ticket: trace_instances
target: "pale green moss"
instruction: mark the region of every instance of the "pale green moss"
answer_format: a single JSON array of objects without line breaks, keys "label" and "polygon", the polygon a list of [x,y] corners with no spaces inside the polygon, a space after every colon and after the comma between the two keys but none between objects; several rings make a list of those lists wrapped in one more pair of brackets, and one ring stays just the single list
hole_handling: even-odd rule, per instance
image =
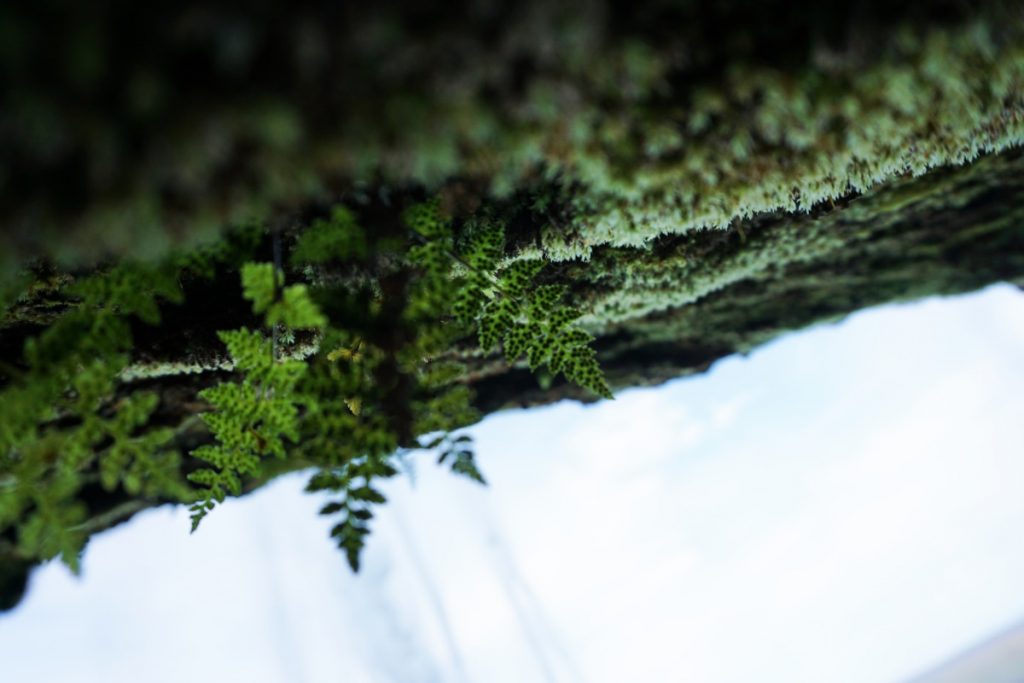
[{"label": "pale green moss", "polygon": [[[725,228],[735,221],[774,211],[803,212],[818,204],[869,190],[901,176],[919,176],[942,165],[959,164],[1024,143],[1024,31],[999,29],[979,20],[971,25],[916,34],[910,30],[896,34],[880,60],[867,66],[851,63],[825,71],[812,65],[798,72],[737,64],[723,84],[697,90],[689,106],[635,120],[607,116],[566,165],[587,189],[576,201],[580,212],[571,239],[556,226],[545,233],[544,252],[556,259],[586,258],[594,245],[642,246],[657,236],[707,228]],[[639,136],[625,165],[614,163],[630,136]]]},{"label": "pale green moss", "polygon": [[[579,276],[601,285],[587,302],[588,314],[583,320],[590,330],[599,333],[613,325],[693,303],[711,294],[746,280],[764,279],[769,273],[842,253],[849,245],[890,229],[910,213],[959,210],[986,191],[985,178],[1002,174],[1024,173],[1024,162],[1018,157],[997,156],[984,158],[956,173],[934,175],[921,179],[908,179],[851,202],[847,206],[813,218],[798,216],[776,221],[772,228],[734,239],[731,248],[700,252],[686,240],[653,259],[645,248],[604,248]],[[1020,219],[1020,211],[1007,207],[1002,222]],[[986,231],[994,229],[991,224],[982,224],[976,229]]]}]

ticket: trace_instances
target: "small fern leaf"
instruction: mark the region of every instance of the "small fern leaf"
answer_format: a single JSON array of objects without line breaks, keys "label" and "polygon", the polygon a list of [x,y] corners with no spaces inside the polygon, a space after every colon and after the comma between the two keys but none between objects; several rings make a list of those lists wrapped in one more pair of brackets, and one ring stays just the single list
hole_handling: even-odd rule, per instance
[{"label": "small fern leaf", "polygon": [[588,347],[576,347],[567,362],[564,372],[569,380],[601,397],[608,399],[614,398],[596,358],[596,352]]},{"label": "small fern leaf", "polygon": [[526,351],[529,345],[530,339],[530,330],[526,325],[520,324],[515,324],[506,333],[504,337],[504,350],[507,361],[513,363],[521,357]]},{"label": "small fern leaf", "polygon": [[283,289],[281,300],[271,305],[266,316],[266,321],[268,325],[280,324],[292,329],[304,329],[321,328],[327,325],[327,319],[310,296],[308,288],[303,284],[296,284]]},{"label": "small fern leaf", "polygon": [[527,309],[527,314],[531,319],[538,320],[547,320],[567,292],[567,288],[563,285],[544,285],[537,288],[530,297]]},{"label": "small fern leaf", "polygon": [[261,314],[268,310],[275,300],[277,292],[275,269],[271,263],[247,263],[242,266],[241,273],[241,278],[244,298],[252,302],[254,313]]},{"label": "small fern leaf", "polygon": [[471,451],[465,450],[461,450],[456,453],[453,461],[451,467],[452,472],[466,477],[482,485],[486,485],[487,483],[475,462],[474,455]]},{"label": "small fern leaf", "polygon": [[481,351],[488,353],[502,340],[514,324],[515,307],[512,301],[507,298],[503,298],[490,302],[483,311],[479,324],[478,334]]},{"label": "small fern leaf", "polygon": [[439,200],[435,199],[430,201],[413,205],[404,212],[403,217],[405,224],[415,232],[426,238],[431,239],[445,237],[451,235],[450,221],[442,216]]},{"label": "small fern leaf", "polygon": [[544,261],[537,259],[525,259],[514,262],[500,272],[499,277],[502,284],[502,290],[509,297],[516,299],[523,297],[532,285],[535,278],[544,266]]},{"label": "small fern leaf", "polygon": [[291,253],[292,264],[323,263],[333,260],[340,261],[365,258],[368,252],[368,247],[365,234],[357,224],[353,215],[346,207],[339,205],[332,209],[329,218],[317,220],[301,234]]},{"label": "small fern leaf", "polygon": [[500,222],[486,221],[475,226],[468,244],[462,255],[471,268],[479,272],[493,272],[502,256],[505,242],[504,229]]}]

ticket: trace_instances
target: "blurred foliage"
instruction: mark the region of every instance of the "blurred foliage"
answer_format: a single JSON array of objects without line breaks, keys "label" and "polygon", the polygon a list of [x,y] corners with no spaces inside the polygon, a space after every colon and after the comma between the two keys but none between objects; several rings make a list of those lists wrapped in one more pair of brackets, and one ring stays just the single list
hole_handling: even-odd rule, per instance
[{"label": "blurred foliage", "polygon": [[372,185],[399,188],[414,184],[444,193],[448,202],[474,205],[484,196],[508,196],[525,188],[546,187],[545,211],[554,217],[541,230],[543,253],[556,258],[586,257],[596,244],[640,245],[659,235],[728,226],[735,219],[775,210],[799,211],[891,179],[1021,144],[1024,84],[1024,20],[1019,3],[996,0],[915,2],[748,0],[709,3],[692,0],[559,0],[505,4],[474,0],[416,5],[395,0],[370,3],[307,3],[302,8],[261,6],[231,9],[196,2],[92,3],[43,0],[0,6],[0,212],[7,269],[38,255],[77,265],[105,257],[160,257],[171,247],[211,241],[228,226],[270,221]]},{"label": "blurred foliage", "polygon": [[159,300],[180,301],[180,292],[172,269],[123,264],[68,284],[64,290],[69,299],[68,309],[40,333],[25,340],[20,360],[5,359],[0,371],[4,381],[0,388],[0,509],[0,531],[16,526],[18,550],[23,557],[46,559],[58,555],[77,572],[79,551],[87,536],[83,525],[88,511],[80,499],[83,488],[97,484],[108,491],[120,487],[130,496],[183,500],[188,495],[179,471],[181,455],[169,446],[173,431],[150,422],[159,397],[144,391],[119,396],[116,390],[118,374],[127,364],[132,341],[128,318],[137,318],[152,325],[160,322]]}]

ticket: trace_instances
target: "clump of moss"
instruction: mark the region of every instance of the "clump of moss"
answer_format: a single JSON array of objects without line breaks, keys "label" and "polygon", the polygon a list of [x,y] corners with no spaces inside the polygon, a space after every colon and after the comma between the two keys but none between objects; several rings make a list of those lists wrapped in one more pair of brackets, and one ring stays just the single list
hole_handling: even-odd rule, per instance
[{"label": "clump of moss", "polygon": [[[619,325],[674,309],[680,309],[745,281],[758,281],[788,270],[823,260],[842,258],[844,251],[856,252],[882,235],[904,226],[908,215],[936,213],[940,216],[961,210],[990,192],[989,179],[1024,174],[1024,162],[1018,153],[984,158],[957,173],[933,174],[925,178],[906,178],[887,187],[844,204],[840,209],[823,208],[813,215],[764,217],[763,223],[772,227],[764,230],[755,222],[744,233],[733,231],[715,240],[713,233],[690,233],[693,237],[666,234],[655,246],[655,259],[647,249],[623,247],[602,247],[596,250],[588,266],[572,272],[578,282],[588,282],[584,323],[594,332],[605,333]],[[998,224],[1005,227],[1020,219],[1020,211],[1011,204],[1003,208]],[[976,228],[980,231],[997,229],[986,221]]]},{"label": "clump of moss", "polygon": [[736,63],[721,83],[696,89],[688,105],[601,121],[595,134],[583,143],[565,173],[587,188],[574,200],[579,212],[569,244],[562,229],[549,230],[544,244],[548,253],[556,257],[587,256],[594,245],[642,246],[657,236],[707,228],[725,228],[736,221],[775,211],[805,212],[822,203],[864,192],[898,177],[917,177],[936,167],[962,163],[1024,143],[1024,42],[1021,34],[978,21],[959,27],[916,32],[906,28],[895,33],[871,63],[839,63],[825,71],[813,63],[794,70]]}]

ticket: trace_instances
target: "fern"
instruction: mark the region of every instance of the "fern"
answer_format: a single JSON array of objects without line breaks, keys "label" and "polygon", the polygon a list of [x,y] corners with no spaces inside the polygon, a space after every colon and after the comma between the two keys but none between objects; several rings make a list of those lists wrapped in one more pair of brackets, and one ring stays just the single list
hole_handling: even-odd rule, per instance
[{"label": "fern", "polygon": [[35,508],[24,521],[19,529],[18,551],[26,556],[50,559],[59,556],[64,563],[73,573],[78,574],[80,570],[80,557],[85,544],[86,536],[79,527],[86,517],[86,507],[78,502],[69,502],[77,488],[76,483],[71,476],[62,479],[61,483],[53,485],[53,489],[64,489],[52,497],[39,497]]},{"label": "fern", "polygon": [[361,554],[370,531],[369,523],[373,516],[372,506],[386,503],[386,497],[371,485],[375,480],[394,476],[398,470],[389,463],[387,458],[365,457],[353,460],[340,467],[322,470],[312,477],[306,488],[308,492],[328,491],[340,495],[320,510],[321,515],[340,515],[340,519],[331,530],[330,534],[345,553],[348,562],[353,571],[359,571]]},{"label": "fern", "polygon": [[254,313],[264,314],[267,325],[281,325],[293,329],[325,327],[327,320],[310,297],[309,290],[305,284],[296,284],[281,289],[278,284],[278,277],[272,264],[266,263],[247,263],[242,267],[241,276],[244,296],[252,302]]},{"label": "fern", "polygon": [[100,276],[94,276],[72,285],[69,291],[82,297],[84,308],[96,308],[121,315],[133,315],[154,326],[160,322],[159,303],[160,298],[176,303],[182,302],[182,294],[178,279],[178,271],[171,264],[149,267],[136,264],[123,264]]},{"label": "fern", "polygon": [[[299,407],[302,401],[294,391],[308,367],[301,361],[276,359],[272,342],[258,332],[242,328],[218,333],[242,379],[241,383],[223,383],[199,393],[200,398],[208,401],[214,410],[200,415],[213,435],[215,443],[199,447],[192,452],[193,457],[210,465],[190,474],[188,479],[201,487],[190,509],[193,533],[203,518],[229,495],[240,496],[245,478],[259,477],[261,461],[268,457],[283,459],[287,456],[285,441],[296,442],[299,438]],[[245,263],[241,270],[243,296],[252,303],[253,312],[264,315],[267,325],[282,325],[288,328],[313,328],[326,326],[326,318],[312,300],[305,285],[299,284],[281,288],[275,266],[265,263]]]},{"label": "fern", "polygon": [[[197,254],[147,266],[127,263],[61,286],[70,308],[25,345],[21,366],[3,369],[6,382],[0,393],[0,532],[15,526],[19,552],[42,559],[59,556],[75,570],[91,521],[79,498],[86,480],[145,499],[189,501],[193,532],[215,506],[277,470],[301,463],[319,467],[308,488],[334,494],[321,513],[335,517],[332,535],[357,570],[376,507],[385,502],[377,483],[396,474],[398,454],[420,448],[416,434],[439,434],[429,449],[454,473],[484,484],[469,437],[456,431],[479,419],[460,356],[468,340],[478,341],[484,354],[500,347],[510,363],[523,362],[543,376],[557,373],[601,395],[610,396],[591,347],[592,337],[576,325],[580,312],[568,305],[566,289],[540,281],[544,263],[538,260],[506,261],[503,222],[487,214],[455,223],[432,201],[411,206],[404,214],[407,242],[394,231],[364,232],[348,209],[337,207],[298,236],[288,262],[307,281],[287,283],[280,266],[247,260],[261,239],[252,229]],[[120,379],[130,356],[132,320],[157,325],[164,305],[181,302],[183,279],[212,276],[223,267],[239,272],[243,295],[268,332],[245,328],[218,332],[237,377],[198,393],[210,408],[200,415],[212,440],[190,453],[199,465],[183,480],[173,429],[152,426],[162,400],[154,393],[134,390]],[[269,330],[277,340],[310,329],[321,350],[305,360],[281,359]]]},{"label": "fern", "polygon": [[298,407],[293,390],[307,368],[302,361],[278,361],[273,357],[271,343],[258,332],[241,329],[219,333],[243,379],[241,383],[224,383],[201,392],[199,396],[209,402],[216,411],[202,414],[202,418],[212,432],[216,443],[199,447],[191,455],[211,466],[191,473],[189,479],[202,487],[198,499],[191,507],[193,532],[206,514],[229,495],[241,495],[243,478],[258,476],[261,460],[270,456],[284,459],[286,455],[285,440],[298,441]]},{"label": "fern", "polygon": [[475,462],[475,455],[472,445],[472,438],[469,434],[454,435],[449,432],[428,443],[427,448],[438,451],[438,457],[437,461],[439,465],[450,462],[451,471],[483,485],[487,483]]},{"label": "fern", "polygon": [[338,205],[332,209],[329,218],[317,220],[303,232],[292,251],[291,259],[294,264],[319,264],[334,260],[341,261],[362,259],[368,255],[369,247],[365,234],[357,224],[352,213],[345,206]]},{"label": "fern", "polygon": [[558,374],[599,396],[611,399],[613,395],[601,370],[592,347],[593,337],[575,323],[582,313],[566,303],[567,289],[564,285],[537,284],[536,279],[545,264],[535,259],[515,261],[501,266],[505,237],[501,222],[484,218],[467,224],[466,235],[458,251],[453,251],[450,225],[441,217],[435,202],[416,207],[406,213],[406,221],[412,229],[433,239],[415,256],[429,268],[440,269],[444,252],[464,268],[454,295],[448,291],[453,316],[464,325],[475,328],[481,351],[488,352],[500,344],[508,362],[515,363],[524,357],[531,371]]},{"label": "fern", "polygon": [[4,480],[0,509],[0,530],[16,525],[19,553],[44,560],[58,555],[75,572],[85,538],[86,509],[77,499],[88,472],[98,471],[100,484],[109,490],[120,487],[128,494],[182,501],[187,494],[179,473],[180,458],[170,445],[173,434],[169,429],[147,429],[147,424],[160,399],[146,392],[127,392],[117,383],[118,374],[126,364],[131,343],[129,319],[135,317],[149,324],[159,323],[162,302],[181,300],[177,269],[166,265],[151,266],[127,263],[73,283],[61,293],[79,301],[40,334],[24,342],[23,367],[0,392],[0,480]]}]

